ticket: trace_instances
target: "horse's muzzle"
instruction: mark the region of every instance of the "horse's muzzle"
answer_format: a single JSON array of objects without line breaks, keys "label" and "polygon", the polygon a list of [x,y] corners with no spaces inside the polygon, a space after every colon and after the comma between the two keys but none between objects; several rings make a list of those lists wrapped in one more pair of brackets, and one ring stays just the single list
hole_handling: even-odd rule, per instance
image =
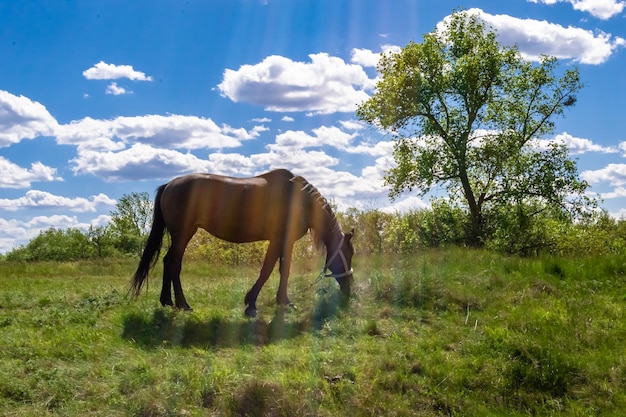
[{"label": "horse's muzzle", "polygon": [[343,277],[337,278],[336,279],[339,285],[341,291],[346,297],[350,297],[353,278],[352,274]]}]

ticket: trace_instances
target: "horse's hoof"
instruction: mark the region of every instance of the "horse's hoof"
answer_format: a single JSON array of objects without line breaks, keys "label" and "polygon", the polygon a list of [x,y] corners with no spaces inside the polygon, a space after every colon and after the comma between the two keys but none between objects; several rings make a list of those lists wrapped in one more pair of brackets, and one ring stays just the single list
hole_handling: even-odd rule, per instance
[{"label": "horse's hoof", "polygon": [[189,312],[193,311],[193,308],[188,305],[184,305],[186,306],[178,306],[176,307],[177,309],[182,311]]},{"label": "horse's hoof", "polygon": [[291,303],[283,304],[279,304],[278,307],[281,310],[286,311],[297,310],[297,306],[294,304],[290,302]]},{"label": "horse's hoof", "polygon": [[253,307],[247,307],[245,311],[245,316],[249,318],[255,318],[257,315],[257,309]]}]

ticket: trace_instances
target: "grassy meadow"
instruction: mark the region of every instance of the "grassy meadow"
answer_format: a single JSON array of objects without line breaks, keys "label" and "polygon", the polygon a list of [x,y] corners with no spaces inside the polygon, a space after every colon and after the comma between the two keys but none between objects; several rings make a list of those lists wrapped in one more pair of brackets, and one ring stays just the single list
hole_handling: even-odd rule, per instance
[{"label": "grassy meadow", "polygon": [[255,320],[243,317],[243,297],[258,275],[258,267],[225,267],[194,261],[183,264],[182,282],[193,313],[159,307],[160,267],[152,274],[147,293],[134,300],[126,297],[128,283],[136,264],[132,260],[68,263],[0,263],[0,415],[5,416],[427,416],[622,416],[626,407],[626,257],[614,255],[594,258],[516,258],[479,250],[449,249],[423,252],[413,257],[354,257],[355,296],[347,302],[342,301],[335,282],[327,280],[314,284],[323,259],[294,263],[289,293],[298,310],[276,308],[274,301],[278,278],[275,272],[258,299],[259,315]]}]

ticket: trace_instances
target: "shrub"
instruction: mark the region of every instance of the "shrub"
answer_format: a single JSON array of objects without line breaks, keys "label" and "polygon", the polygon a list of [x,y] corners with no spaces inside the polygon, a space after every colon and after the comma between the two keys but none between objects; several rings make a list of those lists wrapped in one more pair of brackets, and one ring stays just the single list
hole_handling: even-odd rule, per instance
[{"label": "shrub", "polygon": [[89,243],[87,236],[77,229],[72,228],[64,230],[60,229],[51,228],[42,232],[25,246],[14,249],[7,254],[5,259],[9,261],[67,261],[92,258],[94,254],[93,248]]}]

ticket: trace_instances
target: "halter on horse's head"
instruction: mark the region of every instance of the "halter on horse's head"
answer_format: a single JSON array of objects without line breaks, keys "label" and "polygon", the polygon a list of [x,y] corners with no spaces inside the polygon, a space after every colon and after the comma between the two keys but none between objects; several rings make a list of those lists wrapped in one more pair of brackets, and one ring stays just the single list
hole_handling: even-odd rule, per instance
[{"label": "halter on horse's head", "polygon": [[326,263],[320,276],[327,277],[332,277],[336,279],[339,285],[341,290],[346,296],[350,296],[351,290],[351,286],[353,279],[353,271],[351,265],[351,261],[354,254],[354,249],[351,241],[353,234],[353,229],[350,233],[342,234],[339,243],[333,252],[328,251]]}]

